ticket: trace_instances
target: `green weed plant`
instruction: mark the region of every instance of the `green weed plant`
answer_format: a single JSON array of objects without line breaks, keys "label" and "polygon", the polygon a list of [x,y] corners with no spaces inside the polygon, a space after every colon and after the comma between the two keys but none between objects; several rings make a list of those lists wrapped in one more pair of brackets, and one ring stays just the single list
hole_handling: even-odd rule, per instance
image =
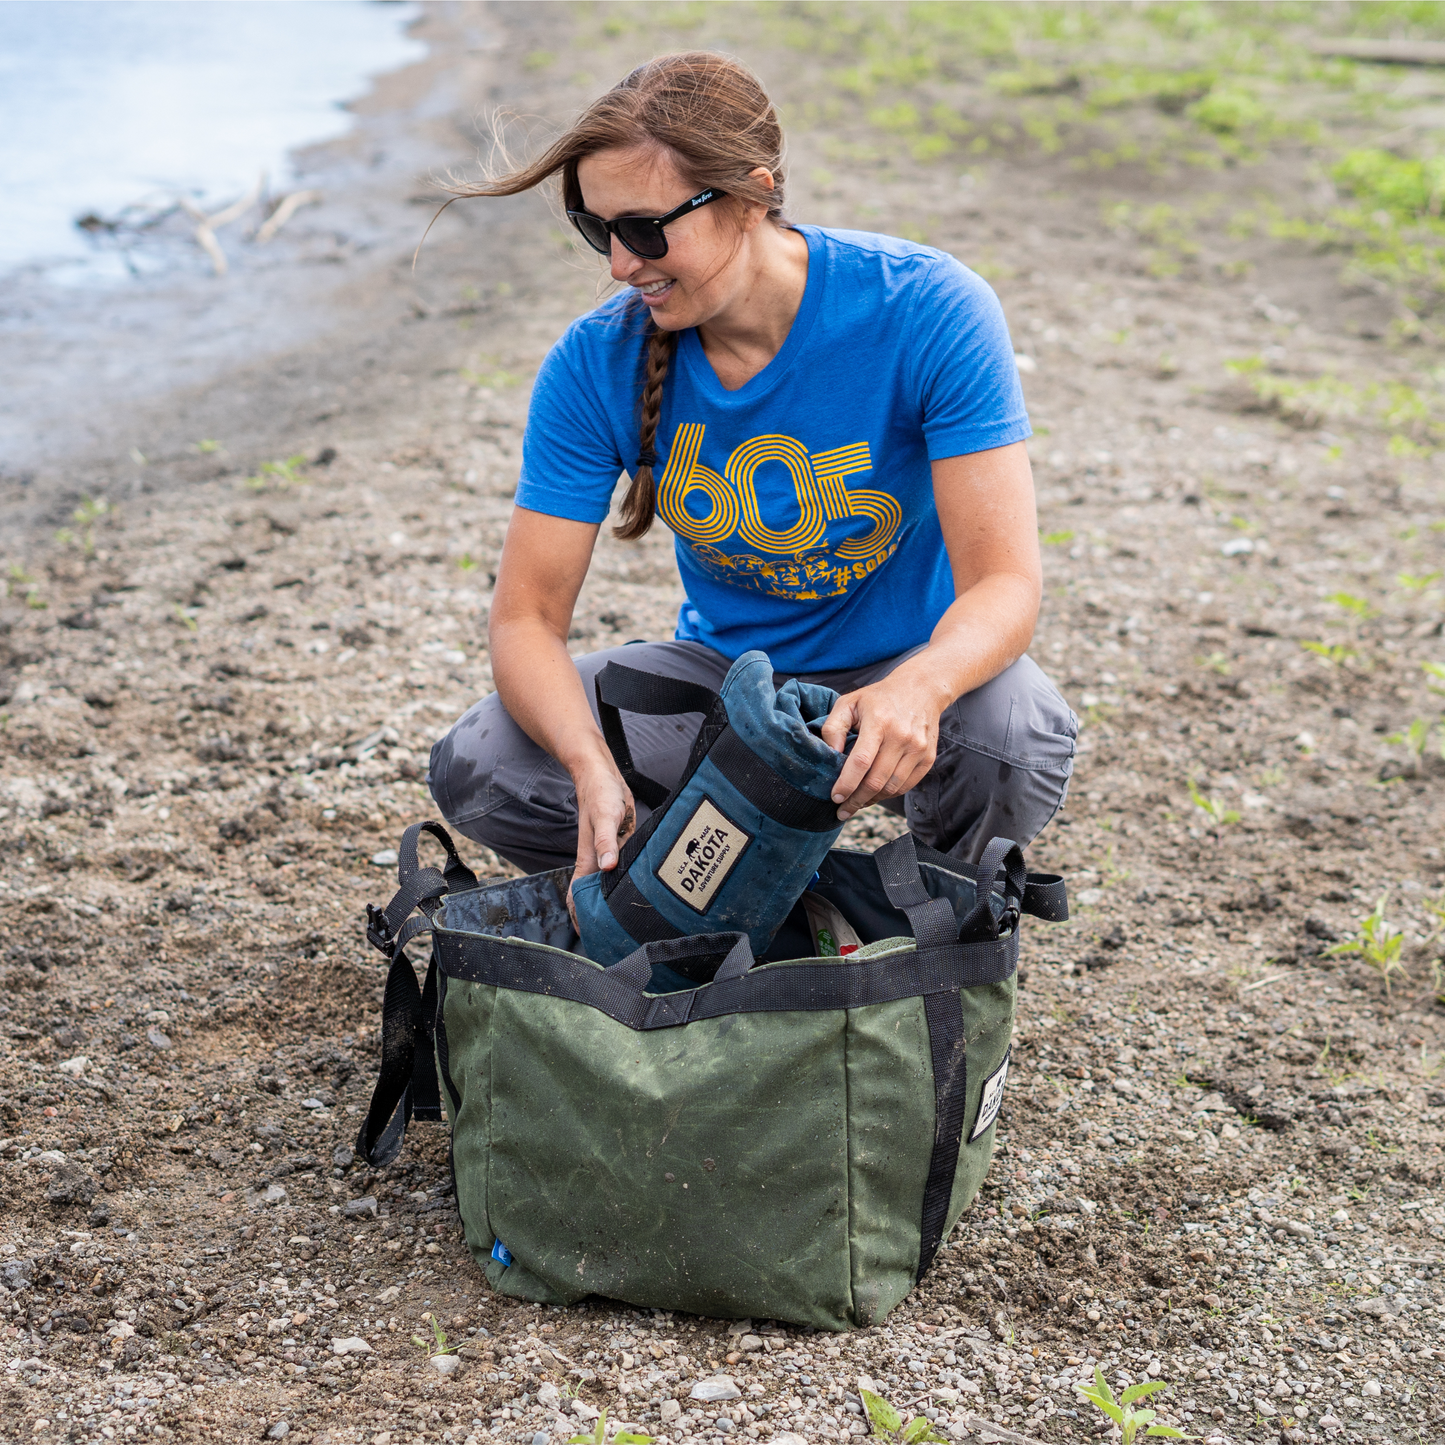
[{"label": "green weed plant", "polygon": [[1092,1386],[1077,1384],[1075,1388],[1083,1398],[1098,1409],[1122,1431],[1122,1445],[1132,1445],[1141,1429],[1145,1435],[1175,1439],[1195,1439],[1175,1427],[1156,1423],[1158,1413],[1152,1408],[1133,1409],[1136,1402],[1168,1387],[1168,1382],[1160,1380],[1148,1381],[1128,1387],[1116,1398],[1097,1365]]},{"label": "green weed plant", "polygon": [[[569,1438],[567,1445],[609,1445],[606,1430],[607,1413],[604,1407],[600,1412],[592,1432],[587,1434],[580,1433]],[[652,1437],[648,1435],[619,1430],[611,1438],[611,1445],[651,1445]]]},{"label": "green weed plant", "polygon": [[264,462],[256,474],[245,479],[245,486],[252,491],[263,491],[273,486],[286,488],[302,482],[306,458],[300,453],[282,460]]},{"label": "green weed plant", "polygon": [[934,1430],[932,1423],[926,1416],[916,1416],[905,1423],[900,1412],[880,1396],[865,1388],[860,1388],[860,1393],[874,1436],[897,1445],[930,1445],[933,1441],[940,1445],[948,1445],[943,1437]]},{"label": "green weed plant", "polygon": [[1191,801],[1205,815],[1216,830],[1238,823],[1242,817],[1238,811],[1228,808],[1221,800],[1203,793],[1193,778],[1189,778],[1187,782]]},{"label": "green weed plant", "polygon": [[411,1340],[412,1344],[425,1350],[429,1358],[436,1356],[456,1354],[459,1348],[449,1344],[447,1335],[434,1315],[430,1313],[423,1316],[423,1321],[430,1326],[433,1336],[431,1341],[419,1335],[412,1335]]},{"label": "green weed plant", "polygon": [[1340,943],[1326,951],[1326,956],[1357,956],[1380,975],[1389,994],[1394,974],[1405,972],[1402,956],[1404,934],[1387,920],[1385,913],[1388,897],[1388,891],[1380,896],[1371,912],[1361,920],[1358,931],[1353,938]]}]

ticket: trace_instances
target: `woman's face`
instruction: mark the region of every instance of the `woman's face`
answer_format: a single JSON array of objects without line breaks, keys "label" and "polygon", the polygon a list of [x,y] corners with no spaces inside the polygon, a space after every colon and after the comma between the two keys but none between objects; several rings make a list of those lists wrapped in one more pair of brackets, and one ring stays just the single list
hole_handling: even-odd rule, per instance
[{"label": "woman's face", "polygon": [[[747,215],[740,234],[736,209],[724,200],[683,216],[666,227],[668,253],[658,260],[643,259],[628,251],[614,235],[611,239],[611,274],[615,280],[634,287],[660,329],[678,330],[699,326],[718,314],[745,287],[747,238],[763,214]],[[696,191],[681,177],[667,152],[640,147],[604,150],[581,159],[577,168],[584,209],[606,221],[626,216],[662,216],[690,198]]]}]

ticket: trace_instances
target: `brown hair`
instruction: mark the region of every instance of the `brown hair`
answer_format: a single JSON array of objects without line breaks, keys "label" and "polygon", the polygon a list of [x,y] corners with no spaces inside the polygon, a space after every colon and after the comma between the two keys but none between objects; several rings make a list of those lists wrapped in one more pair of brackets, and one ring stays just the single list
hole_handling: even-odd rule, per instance
[{"label": "brown hair", "polygon": [[[694,51],[659,57],[639,67],[593,103],[564,134],[531,163],[473,187],[454,187],[454,198],[513,195],[533,188],[560,172],[562,199],[567,210],[584,208],[576,169],[582,159],[601,150],[649,146],[665,151],[694,192],[714,187],[739,202],[764,206],[773,222],[781,219],[784,198],[783,135],[773,106],[758,80],[739,61],[720,54]],[[647,533],[655,517],[655,444],[666,376],[677,346],[677,333],[660,328],[647,316],[643,379],[639,407],[639,454],[614,535],[632,541]],[[775,185],[770,190],[749,173],[760,167],[770,172]]]}]

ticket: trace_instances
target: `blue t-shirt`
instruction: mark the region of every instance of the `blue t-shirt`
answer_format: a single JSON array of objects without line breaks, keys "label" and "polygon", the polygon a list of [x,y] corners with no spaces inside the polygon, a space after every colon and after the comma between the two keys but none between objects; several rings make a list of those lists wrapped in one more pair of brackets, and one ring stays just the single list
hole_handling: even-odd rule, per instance
[{"label": "blue t-shirt", "polygon": [[[763,371],[735,391],[722,387],[693,329],[683,332],[666,380],[656,446],[657,514],[676,534],[676,557],[687,596],[675,635],[706,644],[730,659],[760,647],[781,673],[802,674],[862,667],[924,643],[956,594],[934,504],[930,461],[1008,445],[1031,435],[1009,333],[998,300],[984,280],[942,251],[887,236],[800,226],[810,251],[805,292],[787,340]],[[533,511],[595,524],[605,520],[620,470],[636,465],[645,319],[625,293],[575,321],[544,359],[531,399],[516,503]]]}]

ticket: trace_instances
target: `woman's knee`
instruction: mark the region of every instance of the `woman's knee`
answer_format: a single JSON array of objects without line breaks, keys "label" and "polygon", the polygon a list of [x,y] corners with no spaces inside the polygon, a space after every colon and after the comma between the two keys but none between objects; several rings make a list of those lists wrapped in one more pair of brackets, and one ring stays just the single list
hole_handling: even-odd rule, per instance
[{"label": "woman's knee", "polygon": [[938,760],[928,778],[909,797],[910,824],[932,846],[973,860],[992,836],[1007,836],[1026,844],[1041,832],[1064,801],[1076,747],[1077,719],[1053,684],[1027,656],[987,684],[955,702],[941,717]]}]

